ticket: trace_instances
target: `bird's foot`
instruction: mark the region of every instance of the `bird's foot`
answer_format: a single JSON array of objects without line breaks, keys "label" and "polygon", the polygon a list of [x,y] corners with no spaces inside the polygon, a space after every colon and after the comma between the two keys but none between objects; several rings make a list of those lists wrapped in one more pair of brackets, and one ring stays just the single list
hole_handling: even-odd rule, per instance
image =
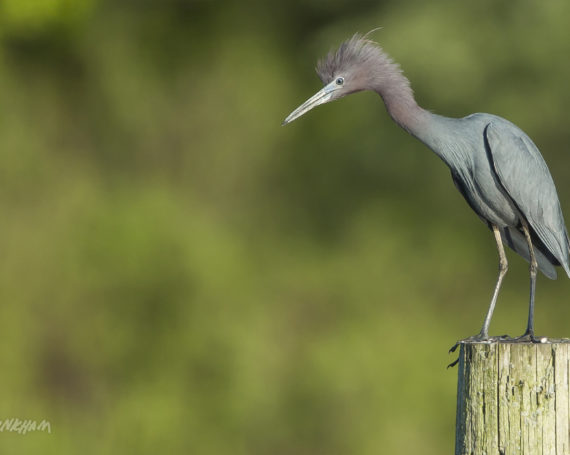
[{"label": "bird's foot", "polygon": [[[481,342],[490,343],[509,339],[509,335],[491,336],[491,337],[483,333],[479,333],[479,334],[471,336],[467,338],[458,341],[450,348],[449,353],[455,352],[458,347],[463,344],[474,342]],[[459,358],[448,365],[447,368],[453,367],[459,362]]]},{"label": "bird's foot", "polygon": [[534,333],[527,330],[524,334],[518,337],[513,338],[509,340],[515,343],[544,343],[548,341],[547,337],[535,336]]},{"label": "bird's foot", "polygon": [[450,348],[449,353],[455,352],[458,347],[463,344],[474,342],[481,342],[490,343],[509,339],[508,335],[493,336],[489,336],[480,332],[479,334],[471,336],[467,338],[458,341]]}]

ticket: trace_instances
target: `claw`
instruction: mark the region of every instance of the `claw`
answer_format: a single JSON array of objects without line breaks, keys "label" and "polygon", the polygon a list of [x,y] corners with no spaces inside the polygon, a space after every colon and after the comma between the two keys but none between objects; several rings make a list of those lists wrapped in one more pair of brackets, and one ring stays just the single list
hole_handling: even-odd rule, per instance
[{"label": "claw", "polygon": [[471,336],[467,338],[460,340],[459,340],[449,349],[449,353],[451,353],[455,352],[458,347],[462,344],[470,342],[479,342],[492,341],[492,338],[490,338],[486,335],[479,333],[479,334]]},{"label": "claw", "polygon": [[[539,339],[537,339],[532,335],[526,334],[518,338],[512,339],[507,335],[496,336],[490,337],[479,333],[479,334],[460,340],[459,340],[449,349],[448,353],[454,353],[461,344],[472,342],[496,342],[501,341],[514,340],[518,341],[520,338],[523,342],[522,338],[530,336],[530,341],[538,343],[543,342]],[[459,358],[448,365],[447,368],[453,367],[459,362]]]},{"label": "claw", "polygon": [[458,358],[447,366],[447,369],[451,368],[458,364],[459,360],[459,356]]}]

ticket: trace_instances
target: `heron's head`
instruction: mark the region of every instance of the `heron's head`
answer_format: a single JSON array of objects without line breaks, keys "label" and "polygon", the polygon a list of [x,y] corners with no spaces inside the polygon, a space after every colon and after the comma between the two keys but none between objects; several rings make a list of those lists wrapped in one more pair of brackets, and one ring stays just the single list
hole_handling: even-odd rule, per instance
[{"label": "heron's head", "polygon": [[342,43],[336,51],[332,51],[324,58],[319,61],[316,68],[317,73],[324,85],[322,89],[291,113],[282,124],[290,123],[310,110],[319,105],[336,100],[352,93],[373,88],[378,85],[378,81],[390,74],[390,70],[399,69],[375,42],[369,40],[359,34],[355,34],[352,38]]}]

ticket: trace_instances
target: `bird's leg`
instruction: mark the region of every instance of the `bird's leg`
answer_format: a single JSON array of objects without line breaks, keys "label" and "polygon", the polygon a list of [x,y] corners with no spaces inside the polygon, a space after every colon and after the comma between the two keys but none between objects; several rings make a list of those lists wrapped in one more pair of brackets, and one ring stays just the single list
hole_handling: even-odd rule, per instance
[{"label": "bird's leg", "polygon": [[508,269],[508,261],[507,261],[504,249],[500,232],[497,226],[492,225],[492,227],[496,242],[499,255],[499,271],[496,284],[490,305],[481,330],[478,336],[479,339],[484,340],[489,338],[488,332],[491,320],[496,304],[500,288],[504,277]]},{"label": "bird's leg", "polygon": [[[497,280],[491,302],[480,333],[465,339],[457,342],[450,350],[450,352],[454,352],[461,342],[478,341],[498,340],[507,338],[507,335],[490,338],[488,334],[489,327],[503,279],[508,269],[508,262],[505,253],[501,236],[499,229],[496,225],[492,225],[492,228],[495,238],[499,255],[499,271]],[[448,366],[453,366],[458,362],[456,361]]]},{"label": "bird's leg", "polygon": [[534,303],[537,272],[537,262],[534,253],[528,225],[526,221],[522,219],[522,227],[528,246],[529,250],[530,264],[529,268],[530,274],[530,293],[529,312],[526,332],[517,340],[526,341],[526,340],[535,342],[539,341],[534,337]]}]

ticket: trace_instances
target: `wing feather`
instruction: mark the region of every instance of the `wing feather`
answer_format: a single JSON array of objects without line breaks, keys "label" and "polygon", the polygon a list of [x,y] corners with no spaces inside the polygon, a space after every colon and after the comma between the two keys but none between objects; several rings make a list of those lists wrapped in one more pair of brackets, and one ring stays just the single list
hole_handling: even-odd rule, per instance
[{"label": "wing feather", "polygon": [[487,125],[485,132],[493,165],[500,182],[546,248],[560,263],[570,278],[568,236],[555,186],[552,177],[544,160],[534,143],[520,130],[512,124],[506,122],[496,123],[492,122]]}]

